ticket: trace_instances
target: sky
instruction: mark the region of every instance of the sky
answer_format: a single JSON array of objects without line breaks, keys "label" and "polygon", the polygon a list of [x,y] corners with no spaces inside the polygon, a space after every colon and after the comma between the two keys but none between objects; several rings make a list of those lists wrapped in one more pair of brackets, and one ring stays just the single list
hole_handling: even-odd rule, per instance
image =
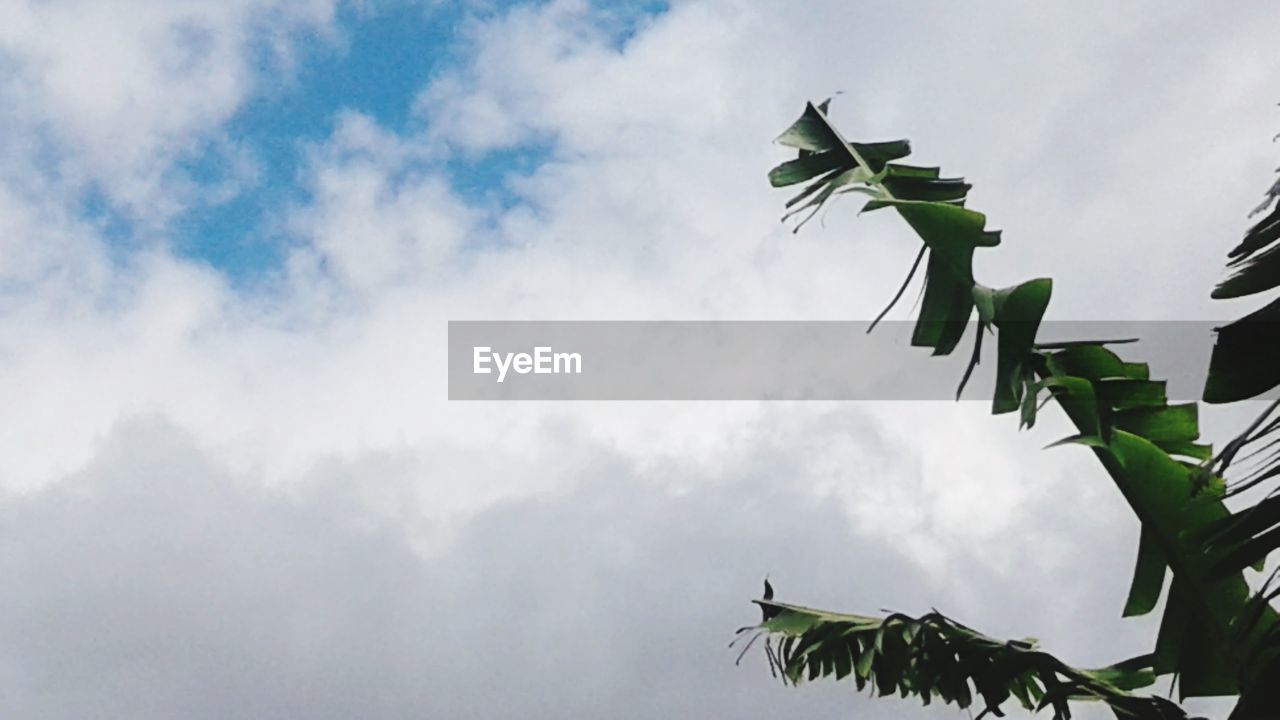
[{"label": "sky", "polygon": [[[1019,434],[1016,419],[988,417],[986,403],[449,403],[445,387],[448,320],[870,319],[892,294],[919,246],[900,224],[838,204],[798,236],[778,222],[787,193],[769,188],[765,173],[787,153],[770,142],[810,101],[835,96],[831,116],[851,139],[911,138],[920,163],[938,163],[975,183],[970,202],[1005,230],[1003,247],[979,259],[978,279],[995,288],[1044,274],[1057,279],[1049,319],[1223,320],[1248,306],[1210,303],[1207,295],[1275,168],[1279,61],[1270,36],[1280,17],[1275,3],[927,3],[698,1],[658,3],[276,0],[0,1],[0,481],[0,700],[11,718],[450,718],[957,717],[957,710],[867,698],[837,684],[782,688],[757,654],[735,667],[732,631],[758,617],[750,603],[767,574],[785,601],[856,612],[939,610],[997,636],[1040,638],[1047,649],[1078,665],[1100,665],[1149,650],[1155,619],[1120,620],[1137,528],[1103,473],[1082,449],[1038,449],[1068,432],[1060,417]],[[1211,438],[1232,436],[1231,413],[1206,413]]]}]

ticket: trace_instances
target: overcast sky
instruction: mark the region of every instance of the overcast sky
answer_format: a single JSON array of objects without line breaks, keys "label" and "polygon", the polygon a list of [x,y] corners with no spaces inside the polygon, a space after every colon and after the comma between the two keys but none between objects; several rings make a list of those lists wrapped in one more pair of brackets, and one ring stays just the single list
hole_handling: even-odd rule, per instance
[{"label": "overcast sky", "polygon": [[1269,142],[1280,128],[1276,3],[912,3],[703,1],[637,4],[248,0],[0,1],[0,709],[10,718],[451,718],[962,717],[957,711],[862,697],[839,685],[781,688],[756,653],[734,668],[731,631],[759,617],[750,604],[767,572],[784,600],[854,612],[940,610],[998,636],[1038,636],[1049,650],[1085,666],[1148,651],[1155,619],[1120,621],[1137,529],[1106,477],[1083,449],[1038,450],[1067,431],[1057,417],[1019,435],[1016,419],[987,417],[987,403],[448,403],[444,332],[449,319],[868,319],[891,296],[919,245],[900,223],[840,205],[797,236],[778,223],[786,193],[768,188],[765,172],[787,154],[769,141],[810,101],[838,94],[831,115],[850,139],[911,138],[919,159],[973,180],[972,204],[1005,230],[1005,245],[980,257],[978,279],[998,287],[1043,274],[1056,277],[1051,319],[1206,319],[1238,315],[1207,295],[1280,155]]}]

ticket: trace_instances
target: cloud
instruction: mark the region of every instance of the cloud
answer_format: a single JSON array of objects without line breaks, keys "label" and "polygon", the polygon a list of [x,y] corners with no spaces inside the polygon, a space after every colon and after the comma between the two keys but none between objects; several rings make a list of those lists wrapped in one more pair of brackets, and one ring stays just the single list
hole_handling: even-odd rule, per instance
[{"label": "cloud", "polygon": [[[431,524],[378,498],[415,495],[443,469],[429,462],[393,467],[373,456],[343,468],[321,469],[306,486],[274,491],[230,472],[189,434],[154,416],[116,426],[88,467],[55,487],[7,500],[0,512],[5,533],[0,568],[9,580],[0,596],[0,663],[9,711],[20,717],[224,717],[228,715],[395,718],[416,715],[459,717],[704,717],[709,714],[833,713],[854,702],[871,717],[926,716],[909,703],[852,699],[831,685],[790,692],[769,678],[758,654],[736,668],[726,641],[756,613],[746,602],[766,571],[780,588],[820,602],[921,611],[944,600],[955,615],[1017,634],[1044,627],[1048,642],[1071,646],[1072,627],[1117,599],[1091,588],[1035,583],[991,586],[980,564],[964,577],[922,573],[885,533],[853,523],[839,505],[812,495],[801,482],[825,457],[763,428],[741,440],[742,454],[707,476],[676,460],[647,466],[596,443],[568,438],[556,449],[579,457],[564,490],[500,502],[478,513],[443,546],[424,552],[415,541]],[[894,461],[904,450],[867,423],[854,423],[863,440],[860,452],[871,466]],[[1098,534],[1055,567],[1067,576],[1097,563],[1110,531]],[[1090,639],[1113,650],[1132,637]],[[1103,566],[1118,573],[1128,559],[1111,557]],[[1060,519],[1078,530],[1085,517]]]},{"label": "cloud", "polygon": [[[6,68],[7,81],[0,88],[6,109],[1,117],[9,129],[4,145],[10,156],[7,172],[39,177],[75,195],[90,190],[100,193],[127,217],[155,223],[169,218],[194,200],[201,188],[179,167],[210,153],[235,165],[244,163],[243,154],[221,128],[254,90],[256,75],[263,70],[288,73],[294,36],[332,32],[333,1],[282,2],[250,0],[214,3],[133,2],[126,13],[116,3],[80,0],[68,3],[11,2],[0,9],[0,60]],[[251,180],[251,166],[233,174],[230,180]]]},{"label": "cloud", "polygon": [[414,151],[378,128],[366,116],[350,115],[340,124],[336,134],[315,159],[310,189],[313,201],[293,217],[293,231],[308,240],[306,252],[321,255],[329,271],[343,288],[360,292],[435,280],[439,275],[455,271],[456,256],[481,228],[482,216],[454,194],[442,174],[414,172]]}]

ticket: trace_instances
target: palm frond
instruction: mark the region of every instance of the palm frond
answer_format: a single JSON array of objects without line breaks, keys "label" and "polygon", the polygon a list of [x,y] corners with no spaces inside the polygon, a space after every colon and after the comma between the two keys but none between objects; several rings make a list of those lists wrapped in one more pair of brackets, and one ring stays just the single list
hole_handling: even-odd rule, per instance
[{"label": "palm frond", "polygon": [[880,617],[840,614],[766,600],[756,600],[764,615],[760,624],[739,630],[739,641],[746,641],[745,653],[759,637],[765,637],[764,650],[771,672],[785,683],[794,684],[821,679],[846,680],[876,695],[915,696],[928,706],[934,699],[963,708],[980,707],[979,720],[989,713],[1002,718],[1008,705],[1016,704],[1029,711],[1052,710],[1054,720],[1069,720],[1072,701],[1102,701],[1124,720],[1186,720],[1189,716],[1176,704],[1164,698],[1133,693],[1155,683],[1152,655],[1141,656],[1106,668],[1086,669],[1073,667],[1039,648],[1036,639],[1000,640],[981,633],[935,611],[919,617],[895,613]]},{"label": "palm frond", "polygon": [[[1264,307],[1218,329],[1203,399],[1211,403],[1233,402],[1258,396],[1280,385],[1280,299],[1275,299]],[[1280,285],[1280,207],[1275,201],[1280,197],[1280,179],[1266,191],[1264,200],[1250,215],[1271,211],[1247,230],[1242,241],[1228,253],[1228,268],[1234,272],[1211,293],[1215,299],[1237,298],[1273,290]]]},{"label": "palm frond", "polygon": [[[1000,244],[999,233],[987,229],[985,216],[964,206],[970,186],[959,178],[943,179],[938,169],[900,164],[911,150],[908,142],[851,144],[828,122],[826,104],[810,105],[778,141],[797,148],[801,156],[770,173],[776,186],[813,180],[790,204],[816,209],[835,196],[855,192],[869,197],[862,211],[893,208],[915,232],[927,253],[923,294],[912,342],[943,355],[954,350],[976,313],[978,331],[965,381],[978,363],[985,329],[994,328],[997,336],[996,380],[993,413],[1019,412],[1022,426],[1032,426],[1045,402],[1055,401],[1076,427],[1077,433],[1058,444],[1080,444],[1092,450],[1143,525],[1138,557],[1125,615],[1145,614],[1156,608],[1170,570],[1174,576],[1151,668],[1156,674],[1177,674],[1183,696],[1234,694],[1254,684],[1260,669],[1243,661],[1280,625],[1280,616],[1267,604],[1247,633],[1237,632],[1240,618],[1250,611],[1250,591],[1240,569],[1222,566],[1228,548],[1209,548],[1204,541],[1231,515],[1223,503],[1224,481],[1212,466],[1212,448],[1199,442],[1198,407],[1193,404],[1169,404],[1163,382],[1151,379],[1148,365],[1122,359],[1104,341],[1040,344],[1036,337],[1053,290],[1049,279],[1038,279],[1003,289],[988,288],[973,277],[974,252]],[[1219,345],[1245,331],[1222,331]],[[1255,231],[1269,237],[1271,230],[1261,225]]]}]

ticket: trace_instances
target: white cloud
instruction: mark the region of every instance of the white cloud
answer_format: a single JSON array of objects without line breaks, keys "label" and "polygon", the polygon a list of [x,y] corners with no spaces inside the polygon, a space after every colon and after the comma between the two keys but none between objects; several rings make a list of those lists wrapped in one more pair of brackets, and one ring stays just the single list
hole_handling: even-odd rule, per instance
[{"label": "white cloud", "polygon": [[94,187],[129,216],[154,223],[166,219],[191,202],[196,189],[174,164],[198,159],[203,151],[226,154],[234,164],[237,150],[221,128],[252,92],[262,58],[279,71],[288,72],[290,35],[331,32],[333,0],[294,2],[239,0],[231,2],[135,2],[128,5],[94,0],[55,3],[11,1],[0,6],[0,55],[8,80],[0,87],[5,107],[2,117],[12,136],[4,144],[13,156],[27,159],[15,169],[24,174],[47,174],[76,192]]},{"label": "white cloud", "polygon": [[[820,716],[843,711],[851,697],[838,687],[786,690],[766,673],[763,658],[753,654],[740,668],[726,645],[734,629],[756,614],[745,600],[768,570],[779,588],[827,602],[920,611],[944,600],[956,617],[1023,636],[1034,627],[1052,647],[1078,653],[1084,645],[1074,627],[1115,598],[1095,587],[1064,588],[1075,603],[1058,604],[1064,591],[1045,585],[986,578],[981,563],[964,578],[922,574],[883,534],[850,523],[839,508],[810,496],[799,481],[820,463],[813,450],[763,426],[745,438],[740,454],[706,476],[680,460],[640,470],[630,457],[566,435],[556,450],[578,455],[578,467],[555,467],[572,491],[511,500],[487,508],[457,533],[447,551],[423,558],[414,535],[433,534],[433,521],[378,501],[419,492],[451,467],[389,463],[376,455],[345,467],[320,468],[305,487],[275,492],[231,474],[190,436],[157,418],[127,422],[110,431],[99,457],[57,486],[9,500],[0,509],[6,540],[0,549],[0,569],[9,580],[0,592],[0,673],[16,716],[37,717],[704,717],[708,714],[809,713]],[[1095,565],[1112,533],[1079,534],[1084,516],[1064,520],[1085,542],[1052,569],[1070,575]],[[871,463],[901,455],[904,447],[878,437],[873,423],[845,423],[840,429],[864,433],[863,452]],[[867,703],[859,712],[869,717],[937,717],[901,700]],[[1131,631],[1103,637],[1092,651],[1120,652],[1134,639],[1131,624],[1098,623]],[[965,586],[1001,582],[1000,601]],[[678,475],[692,489],[677,495],[660,489]],[[1111,557],[1105,565],[1115,572],[1128,562]]]},{"label": "white cloud", "polygon": [[308,251],[320,254],[343,287],[359,292],[412,284],[437,284],[439,276],[455,272],[456,255],[479,229],[481,217],[453,194],[445,178],[436,173],[415,172],[411,164],[414,153],[372,125],[367,117],[350,116],[339,127],[334,139],[317,160],[310,188],[315,203],[297,214],[293,230],[309,240]]}]

